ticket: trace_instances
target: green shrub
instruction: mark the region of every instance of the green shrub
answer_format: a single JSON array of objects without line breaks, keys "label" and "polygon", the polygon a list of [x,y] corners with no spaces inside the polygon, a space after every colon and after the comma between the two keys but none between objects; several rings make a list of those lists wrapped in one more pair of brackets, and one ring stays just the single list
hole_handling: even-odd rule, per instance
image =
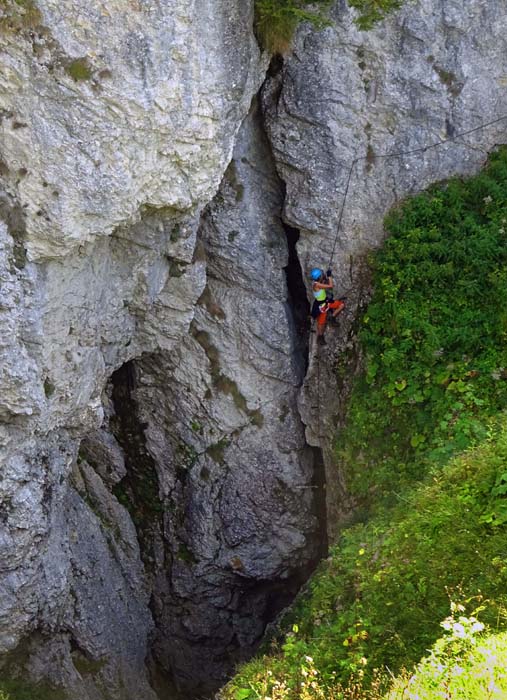
[{"label": "green shrub", "polygon": [[507,405],[507,153],[504,147],[492,156],[488,167],[479,175],[468,180],[451,180],[407,201],[387,217],[386,228],[390,236],[373,262],[375,294],[362,320],[360,336],[366,358],[366,373],[356,384],[348,408],[347,426],[337,441],[337,459],[354,493],[370,500],[373,494],[397,492],[414,479],[421,478],[435,465],[442,464],[452,455],[485,436],[489,419]]},{"label": "green shrub", "polygon": [[396,679],[384,700],[435,700],[440,697],[449,700],[503,700],[507,695],[507,633],[489,635],[482,632],[482,624],[475,618],[469,618],[463,615],[453,615],[442,623],[447,632],[434,646],[429,656],[420,663],[413,674],[404,673]]},{"label": "green shrub", "polygon": [[348,0],[348,4],[359,11],[359,15],[356,21],[359,28],[363,30],[371,29],[375,24],[385,18],[390,12],[400,8],[403,4],[403,0]]},{"label": "green shrub", "polygon": [[439,621],[446,616],[451,599],[479,597],[490,600],[484,621],[506,627],[507,557],[505,547],[507,532],[507,301],[507,149],[498,150],[482,173],[468,180],[451,180],[407,201],[387,217],[386,226],[390,236],[374,261],[375,294],[364,316],[360,336],[366,360],[365,376],[359,377],[349,403],[345,428],[337,442],[337,456],[356,497],[371,507],[369,520],[346,529],[310,582],[308,590],[291,609],[265,655],[246,665],[221,694],[224,700],[253,700],[261,696],[279,700],[379,700],[386,684],[386,666],[395,673],[414,664],[439,636]]},{"label": "green shrub", "polygon": [[[284,54],[289,51],[294,33],[300,21],[308,21],[318,28],[330,25],[323,12],[330,4],[329,0],[317,0],[313,3],[306,0],[255,0],[255,27],[257,36],[262,47],[275,54]],[[310,5],[314,6],[321,5],[322,9],[317,11],[308,9]]]}]

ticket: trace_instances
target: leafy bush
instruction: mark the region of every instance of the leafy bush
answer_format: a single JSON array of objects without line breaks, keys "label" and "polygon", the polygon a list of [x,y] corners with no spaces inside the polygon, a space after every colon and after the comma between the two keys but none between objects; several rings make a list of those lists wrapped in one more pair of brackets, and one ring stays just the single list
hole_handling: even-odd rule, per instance
[{"label": "leafy bush", "polygon": [[454,606],[453,614],[441,623],[447,634],[436,642],[430,654],[417,667],[414,674],[403,673],[393,684],[384,700],[433,700],[437,698],[445,698],[449,700],[503,700],[507,695],[507,633],[488,635],[483,632],[484,626],[475,617],[457,616],[458,606]]},{"label": "leafy bush", "polygon": [[403,0],[348,0],[349,5],[355,8],[360,12],[356,22],[359,28],[363,30],[371,29],[375,24],[385,18],[388,13],[401,7]]},{"label": "leafy bush", "polygon": [[433,465],[444,463],[451,455],[485,436],[489,418],[507,405],[507,164],[507,152],[505,147],[493,155],[487,168],[480,175],[465,181],[456,179],[432,188],[427,192],[409,200],[387,218],[386,228],[390,235],[374,262],[375,294],[362,320],[361,339],[366,356],[366,373],[357,384],[349,403],[347,427],[337,442],[337,458],[356,494],[371,497],[372,488],[387,493],[399,490],[413,479],[423,477]]},{"label": "leafy bush", "polygon": [[[329,0],[317,0],[313,2],[306,0],[255,0],[255,24],[256,32],[262,47],[275,54],[286,54],[290,48],[294,33],[300,21],[310,21],[316,28],[321,28],[329,24],[322,10],[331,5]],[[309,10],[308,5],[322,5],[321,11]]]},{"label": "leafy bush", "polygon": [[369,521],[347,528],[309,584],[307,593],[294,605],[265,655],[246,665],[221,694],[224,700],[253,700],[259,697],[293,700],[326,698],[330,700],[378,700],[386,688],[385,667],[395,672],[416,662],[439,636],[439,623],[448,612],[449,596],[489,599],[484,621],[506,626],[507,557],[504,549],[507,532],[507,366],[507,149],[496,152],[483,172],[467,181],[452,180],[408,201],[389,216],[385,224],[391,236],[373,262],[376,291],[362,322],[361,338],[366,358],[366,374],[359,378],[349,404],[346,427],[339,439],[336,453],[354,491],[368,505],[374,503]]}]

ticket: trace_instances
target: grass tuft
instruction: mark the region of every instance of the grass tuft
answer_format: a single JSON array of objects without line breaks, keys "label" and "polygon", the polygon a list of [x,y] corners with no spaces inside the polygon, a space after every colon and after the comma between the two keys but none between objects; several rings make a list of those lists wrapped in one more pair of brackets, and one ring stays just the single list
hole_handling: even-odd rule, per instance
[{"label": "grass tuft", "polygon": [[404,0],[348,0],[348,4],[359,12],[356,22],[359,29],[366,31],[372,29],[374,25],[386,18],[389,13],[398,9],[402,6]]},{"label": "grass tuft", "polygon": [[[325,9],[330,6],[329,0],[318,0],[311,2],[304,0],[255,0],[255,29],[261,47],[273,54],[284,55],[290,52],[295,31],[299,23],[305,21],[320,29],[330,24],[325,15]],[[320,9],[309,9],[310,4],[313,8],[320,5]]]}]

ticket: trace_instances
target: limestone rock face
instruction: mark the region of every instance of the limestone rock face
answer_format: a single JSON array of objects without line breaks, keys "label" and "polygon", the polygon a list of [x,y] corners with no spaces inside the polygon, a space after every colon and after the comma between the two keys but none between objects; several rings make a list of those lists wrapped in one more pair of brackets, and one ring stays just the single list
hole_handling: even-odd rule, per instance
[{"label": "limestone rock face", "polygon": [[[261,55],[252,31],[253,0],[117,0],[80,3],[75,0],[4,1],[0,16],[0,675],[52,681],[82,700],[149,700],[168,696],[171,676],[189,694],[212,689],[255,648],[267,623],[291,597],[325,548],[319,474],[321,447],[326,465],[330,531],[347,505],[345,489],[333,467],[331,442],[347,388],[336,388],[334,358],[353,342],[352,320],[369,293],[364,255],[383,240],[382,216],[395,201],[437,179],[476,171],[493,145],[505,141],[506,122],[404,158],[380,159],[377,155],[420,148],[492,120],[507,110],[507,11],[500,2],[427,0],[411,3],[368,33],[358,31],[344,1],[334,5],[331,26],[319,33],[304,24],[298,33],[293,55],[272,64],[258,103],[251,105],[264,80],[269,58]],[[328,330],[328,347],[306,355],[305,297],[294,242],[305,274],[315,265],[335,268],[338,294],[349,295],[340,328]],[[335,237],[346,185],[350,188],[339,237]]]},{"label": "limestone rock face", "polygon": [[205,263],[194,255],[200,210],[215,194],[234,146],[235,136],[266,69],[252,32],[252,2],[236,1],[92,2],[42,0],[36,3],[5,3],[0,12],[0,279],[1,285],[0,404],[1,484],[0,652],[14,652],[2,658],[3,675],[24,675],[23,663],[35,679],[45,677],[68,686],[77,697],[151,697],[144,664],[153,623],[148,607],[150,592],[132,519],[111,491],[126,471],[122,450],[100,426],[107,423],[110,406],[104,387],[115,369],[142,353],[168,350],[186,334],[205,283]]},{"label": "limestone rock face", "polygon": [[16,193],[26,218],[26,246],[30,260],[60,257],[94,238],[108,235],[118,226],[136,217],[142,205],[171,207],[179,211],[191,210],[212,198],[230,156],[234,135],[258,82],[258,50],[251,29],[252,3],[194,0],[92,2],[83,5],[72,0],[41,0],[35,12],[25,18],[22,32],[3,32],[1,94],[3,145],[2,160],[16,182]]},{"label": "limestone rock face", "polygon": [[[351,322],[360,299],[364,300],[368,284],[364,272],[364,255],[383,241],[383,216],[395,202],[437,180],[478,171],[494,144],[506,142],[507,119],[433,149],[419,150],[507,114],[507,10],[503,4],[453,0],[421,0],[408,3],[369,32],[360,32],[353,22],[355,14],[339,1],[332,11],[332,26],[319,32],[301,26],[292,55],[286,58],[277,73],[267,81],[262,91],[266,125],[279,175],[287,187],[283,215],[288,224],[302,231],[297,249],[305,275],[314,266],[334,268],[337,296],[348,295],[348,311],[342,315],[341,329],[329,331],[330,348],[321,351],[320,363],[314,348],[300,404],[309,444],[324,446],[328,476],[328,503],[331,528],[336,522],[343,499],[326,436],[334,432],[342,401],[333,370],[333,357],[350,344]],[[346,186],[350,186],[339,233],[337,229]],[[414,149],[413,154],[386,159],[379,156]],[[357,157],[358,161],[349,180],[350,166]]]},{"label": "limestone rock face", "polygon": [[138,364],[138,382],[135,395],[150,454],[154,457],[165,508],[160,524],[169,566],[159,567],[154,583],[153,604],[157,626],[154,650],[160,663],[176,673],[181,685],[195,686],[198,680],[203,691],[212,689],[230,673],[237,662],[250,656],[268,621],[289,599],[321,552],[313,486],[314,453],[304,440],[304,427],[297,411],[297,395],[304,376],[304,358],[295,348],[296,339],[284,268],[288,264],[287,245],[280,219],[282,196],[255,109],[240,131],[232,159],[216,198],[203,215],[199,236],[207,266],[206,286],[197,304],[189,335],[176,349],[143,357]]}]

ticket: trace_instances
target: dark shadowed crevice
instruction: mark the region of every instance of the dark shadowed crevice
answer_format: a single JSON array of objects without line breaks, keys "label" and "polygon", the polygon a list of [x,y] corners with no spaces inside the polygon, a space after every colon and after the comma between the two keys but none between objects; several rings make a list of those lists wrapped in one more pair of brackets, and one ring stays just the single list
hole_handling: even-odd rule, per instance
[{"label": "dark shadowed crevice", "polygon": [[[310,304],[303,278],[302,270],[297,251],[297,245],[300,235],[300,231],[284,223],[284,226],[288,248],[288,264],[285,268],[288,292],[288,303],[292,314],[294,333],[294,351],[300,364],[304,367],[305,375],[309,364],[309,337],[311,329]],[[317,536],[319,545],[318,550],[319,559],[326,556],[328,549],[326,513],[326,486],[324,461],[321,449],[317,447],[307,446],[313,457],[313,475],[312,484],[314,491],[314,511],[318,524]]]},{"label": "dark shadowed crevice", "polygon": [[296,229],[284,224],[288,248],[288,265],[284,268],[286,277],[288,292],[288,301],[294,324],[295,335],[294,340],[294,350],[302,362],[305,374],[308,367],[309,337],[310,329],[310,307],[303,279],[301,266],[297,252],[297,243],[301,233]]},{"label": "dark shadowed crevice", "polygon": [[[25,246],[26,232],[26,227],[23,210],[21,206],[10,198],[4,191],[0,189],[0,219],[6,223],[8,231],[12,238],[13,243],[12,252],[12,262],[14,269],[20,270],[24,268],[26,263],[26,250]],[[0,167],[2,162],[0,159]]]},{"label": "dark shadowed crevice", "polygon": [[113,493],[129,512],[137,532],[141,557],[144,564],[152,596],[149,605],[155,624],[155,629],[148,643],[148,654],[146,663],[151,685],[160,700],[191,700],[191,696],[186,693],[183,697],[177,690],[173,676],[154,650],[156,637],[160,632],[160,623],[153,597],[156,578],[170,571],[172,566],[172,556],[164,535],[164,513],[166,505],[160,493],[159,480],[155,460],[148,450],[145,432],[147,425],[142,422],[136,392],[139,370],[136,366],[136,361],[131,360],[114,372],[110,378],[111,395],[114,411],[110,419],[110,429],[122,449],[125,461],[126,474],[113,488]]},{"label": "dark shadowed crevice", "polygon": [[155,562],[153,547],[154,540],[159,537],[162,529],[162,516],[163,508],[159,494],[158,476],[155,463],[147,448],[143,425],[139,420],[137,403],[134,397],[136,382],[136,369],[133,361],[129,361],[111,375],[112,399],[115,412],[110,421],[111,431],[122,448],[125,457],[126,475],[113,489],[113,493],[129,512],[136,527],[139,539],[142,558],[148,573],[153,573]]},{"label": "dark shadowed crevice", "polygon": [[[283,203],[286,198],[286,184],[277,174],[282,203],[280,217],[286,237],[288,252],[288,263],[284,269],[288,289],[287,303],[292,318],[294,355],[297,363],[301,368],[301,387],[309,365],[309,342],[311,329],[310,304],[297,249],[297,245],[300,238],[300,231],[283,220]],[[314,565],[318,564],[318,559],[326,556],[328,550],[325,465],[321,448],[306,445],[306,449],[312,453],[313,471],[312,485],[314,496],[314,511],[318,524],[316,535],[318,539],[318,558]],[[282,56],[273,56],[267,72],[266,80],[260,91],[259,103],[260,107],[258,119],[265,141],[271,153],[275,171],[276,171],[276,159],[265,118],[267,105],[277,105],[282,95],[284,62]]]}]

